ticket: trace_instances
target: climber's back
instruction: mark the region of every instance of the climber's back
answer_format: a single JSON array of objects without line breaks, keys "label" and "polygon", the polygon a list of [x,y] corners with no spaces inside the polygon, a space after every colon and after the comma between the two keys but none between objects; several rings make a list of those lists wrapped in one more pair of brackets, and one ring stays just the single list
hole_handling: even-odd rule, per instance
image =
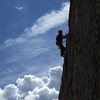
[{"label": "climber's back", "polygon": [[60,30],[59,29],[58,34],[56,37],[56,45],[61,46],[62,44],[62,30]]}]

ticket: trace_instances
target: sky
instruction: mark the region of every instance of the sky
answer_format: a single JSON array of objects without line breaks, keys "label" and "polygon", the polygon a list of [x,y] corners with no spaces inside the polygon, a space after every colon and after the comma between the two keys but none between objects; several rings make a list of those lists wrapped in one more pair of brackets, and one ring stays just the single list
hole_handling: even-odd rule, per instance
[{"label": "sky", "polygon": [[[39,95],[46,95],[41,92],[42,91],[47,90],[48,96],[52,91],[54,95],[55,96],[51,95],[51,100],[57,100],[57,96],[60,89],[56,88],[56,83],[53,82],[55,75],[51,78],[52,69],[54,70],[53,73],[58,72],[58,71],[62,72],[63,59],[60,55],[60,51],[59,50],[55,44],[55,40],[57,33],[58,30],[61,29],[63,30],[64,34],[68,33],[68,25],[67,27],[68,22],[69,6],[70,5],[68,1],[64,0],[50,0],[52,1],[46,0],[4,0],[0,1],[0,13],[1,11],[0,18],[0,70],[0,97],[2,97],[2,100],[50,100],[46,97],[44,98]],[[31,86],[36,87],[31,89],[30,91],[31,88],[24,90],[26,86],[27,82],[29,82]],[[14,97],[10,96],[10,97],[6,94],[7,91],[14,92],[15,96]],[[37,81],[42,81],[42,85],[40,89],[39,85],[40,86]],[[58,79],[60,80],[61,74],[56,74],[60,77]],[[60,85],[60,81],[57,84],[59,83],[58,87]],[[34,92],[36,95],[33,97]],[[43,81],[46,80],[46,83]],[[54,85],[49,85],[49,84],[53,84]],[[24,93],[22,90],[23,87]],[[35,80],[35,84],[34,82],[33,80]],[[43,77],[45,78],[40,78]],[[22,87],[19,86],[21,85]],[[20,93],[18,92],[21,91]]]}]

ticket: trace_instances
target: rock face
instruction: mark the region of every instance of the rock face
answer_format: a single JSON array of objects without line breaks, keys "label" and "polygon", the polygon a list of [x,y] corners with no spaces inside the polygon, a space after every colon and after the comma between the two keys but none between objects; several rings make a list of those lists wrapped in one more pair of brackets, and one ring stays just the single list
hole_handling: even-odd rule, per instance
[{"label": "rock face", "polygon": [[69,43],[67,47],[66,48],[66,52],[67,52],[64,59],[63,72],[60,92],[59,96],[59,100],[100,100],[100,0],[70,0],[70,5],[69,24],[69,31],[71,38],[68,42]]}]

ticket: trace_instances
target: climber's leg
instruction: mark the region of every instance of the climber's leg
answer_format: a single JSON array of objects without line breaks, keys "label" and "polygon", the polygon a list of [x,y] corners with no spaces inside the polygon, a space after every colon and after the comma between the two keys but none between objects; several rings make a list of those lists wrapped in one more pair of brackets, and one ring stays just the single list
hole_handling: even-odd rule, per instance
[{"label": "climber's leg", "polygon": [[61,56],[63,56],[64,58],[65,54],[65,49],[66,49],[62,44],[61,49]]}]

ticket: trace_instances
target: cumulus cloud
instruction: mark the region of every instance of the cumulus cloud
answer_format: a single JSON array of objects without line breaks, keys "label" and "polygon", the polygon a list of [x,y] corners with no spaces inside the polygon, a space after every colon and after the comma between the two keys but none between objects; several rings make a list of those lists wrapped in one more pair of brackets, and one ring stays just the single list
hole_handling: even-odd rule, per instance
[{"label": "cumulus cloud", "polygon": [[[58,97],[60,84],[62,69],[62,67],[60,66],[56,66],[58,67],[50,68],[47,76],[41,77],[37,77],[33,75],[26,75],[22,78],[18,78],[16,82],[16,84],[10,84],[4,87],[4,89],[0,89],[0,100],[58,100]],[[56,86],[57,84],[57,88]]]},{"label": "cumulus cloud", "polygon": [[[67,22],[69,13],[69,4],[70,6],[69,2],[64,2],[66,3],[63,3],[61,8],[60,9],[60,10],[55,11],[57,10],[52,10],[52,11],[44,15],[37,19],[35,23],[32,23],[34,24],[30,27],[25,29],[23,33],[21,34],[22,35],[14,39],[13,38],[9,39],[6,40],[5,43],[6,46],[10,46],[16,44],[22,43],[27,41],[27,40],[32,38],[32,37],[47,33],[47,31],[49,31],[51,29],[63,24]],[[19,8],[19,9],[23,9],[21,8]],[[18,6],[17,8],[18,10]]]},{"label": "cumulus cloud", "polygon": [[62,72],[62,68],[60,67],[54,67],[56,68],[51,68],[49,71],[49,78],[50,78],[47,84],[48,87],[51,88],[55,87],[55,89],[59,91],[59,86],[60,80],[58,80],[60,76],[61,77]]},{"label": "cumulus cloud", "polygon": [[35,75],[25,75],[24,78],[21,79],[20,77],[16,82],[18,84],[18,88],[19,88],[21,92],[26,93],[29,91],[31,91],[36,87],[40,88],[44,86],[44,82],[39,78],[34,76]]},{"label": "cumulus cloud", "polygon": [[18,100],[18,99],[20,96],[18,92],[18,90],[17,86],[13,85],[15,84],[11,84],[7,86],[4,88],[3,97],[4,95],[5,99],[10,100]]},{"label": "cumulus cloud", "polygon": [[51,89],[47,87],[41,87],[43,88],[38,89],[40,88],[35,88],[32,92],[28,92],[30,93],[25,97],[25,100],[52,100],[57,99],[59,92],[57,91],[53,88]]}]

